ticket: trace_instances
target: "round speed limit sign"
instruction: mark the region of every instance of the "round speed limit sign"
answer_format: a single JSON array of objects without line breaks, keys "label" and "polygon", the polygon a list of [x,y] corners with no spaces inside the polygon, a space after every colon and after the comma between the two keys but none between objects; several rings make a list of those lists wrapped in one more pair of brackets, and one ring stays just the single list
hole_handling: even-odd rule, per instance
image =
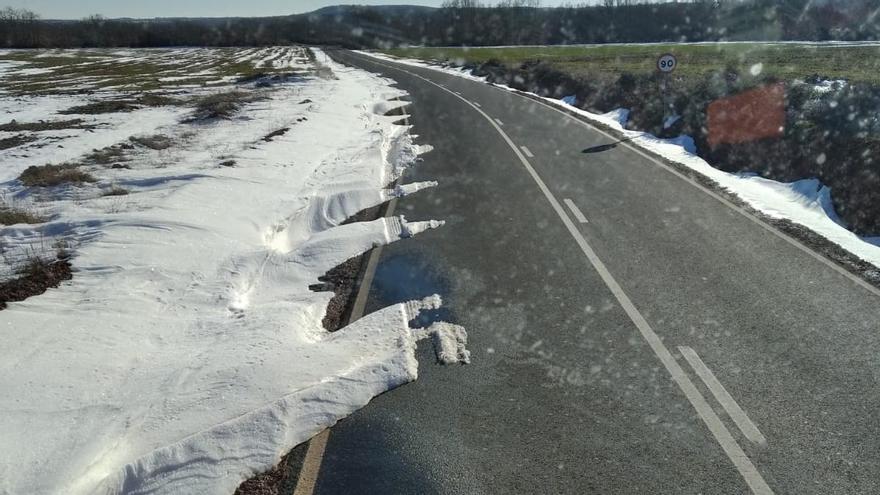
[{"label": "round speed limit sign", "polygon": [[675,56],[671,54],[665,54],[660,56],[657,62],[657,67],[660,71],[665,73],[672,72],[675,68],[677,64],[677,60]]}]

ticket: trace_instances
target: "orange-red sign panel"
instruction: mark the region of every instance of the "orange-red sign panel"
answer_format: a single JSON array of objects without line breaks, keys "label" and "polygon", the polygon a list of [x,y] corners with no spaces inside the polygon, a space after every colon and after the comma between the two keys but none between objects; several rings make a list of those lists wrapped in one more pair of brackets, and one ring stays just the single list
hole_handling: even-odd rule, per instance
[{"label": "orange-red sign panel", "polygon": [[785,123],[785,84],[779,83],[748,91],[731,97],[716,100],[708,105],[708,142],[712,147],[726,143],[731,144],[747,142],[761,139],[782,136]]}]

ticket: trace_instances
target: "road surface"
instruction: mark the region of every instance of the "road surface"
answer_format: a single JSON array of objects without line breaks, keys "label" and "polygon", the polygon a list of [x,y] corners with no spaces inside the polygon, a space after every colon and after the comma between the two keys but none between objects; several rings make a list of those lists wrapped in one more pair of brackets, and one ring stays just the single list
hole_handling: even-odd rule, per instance
[{"label": "road surface", "polygon": [[435,147],[404,180],[438,180],[440,186],[400,200],[395,209],[412,220],[446,219],[446,227],[383,248],[369,292],[366,311],[437,292],[445,297],[447,312],[443,317],[468,328],[473,364],[461,367],[438,366],[428,345],[420,349],[420,379],[384,395],[333,428],[318,462],[314,494],[675,493],[720,493],[837,494],[880,493],[880,392],[880,298],[847,276],[649,158],[623,145],[584,155],[581,150],[614,142],[609,136],[537,102],[487,85],[427,69],[380,61],[350,52],[335,52],[336,60],[392,78],[412,96],[409,111],[418,141]]}]

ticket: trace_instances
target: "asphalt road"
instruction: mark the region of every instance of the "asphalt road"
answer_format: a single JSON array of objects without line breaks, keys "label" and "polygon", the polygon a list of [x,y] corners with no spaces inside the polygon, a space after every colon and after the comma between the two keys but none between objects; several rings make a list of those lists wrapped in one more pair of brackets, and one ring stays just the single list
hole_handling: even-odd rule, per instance
[{"label": "asphalt road", "polygon": [[331,429],[315,489],[317,494],[695,493],[880,494],[880,388],[880,297],[692,184],[624,145],[585,155],[581,150],[613,141],[609,137],[539,103],[484,84],[426,69],[377,61],[349,52],[336,52],[337,60],[390,77],[412,96],[409,111],[418,141],[435,147],[405,180],[439,180],[440,186],[400,200],[396,210],[412,220],[446,219],[447,226],[383,248],[366,311],[438,292],[446,299],[446,318],[467,328],[473,364],[446,368],[435,364],[431,348],[420,347],[420,379],[384,395]]}]

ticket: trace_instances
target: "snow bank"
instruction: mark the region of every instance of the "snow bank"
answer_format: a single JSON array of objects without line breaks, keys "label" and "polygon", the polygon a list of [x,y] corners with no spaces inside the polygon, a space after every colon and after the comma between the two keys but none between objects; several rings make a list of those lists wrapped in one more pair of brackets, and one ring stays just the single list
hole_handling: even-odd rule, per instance
[{"label": "snow bank", "polygon": [[[782,183],[746,174],[731,174],[713,167],[697,155],[693,139],[688,136],[681,136],[671,139],[661,139],[649,134],[623,129],[629,112],[625,109],[618,109],[602,115],[588,112],[561,101],[549,98],[541,97],[548,104],[563,107],[593,121],[604,124],[621,132],[634,144],[694,170],[714,180],[721,186],[739,197],[752,207],[774,218],[783,218],[807,227],[862,259],[880,268],[880,247],[877,238],[861,238],[844,227],[830,203],[831,190],[814,179],[807,179],[789,183]],[[419,60],[403,59],[370,52],[359,51],[364,55],[383,60],[441,71],[445,73],[485,82],[486,78],[475,76],[465,69],[429,64]],[[833,89],[842,86],[846,81],[823,81],[815,87],[820,91]],[[504,85],[493,85],[511,91],[517,91]]]},{"label": "snow bank", "polygon": [[[197,128],[174,119],[176,110],[137,124],[139,132],[179,136],[196,128],[195,134],[164,151],[141,150],[131,158],[129,170],[101,169],[98,185],[85,185],[54,201],[55,218],[43,225],[0,228],[6,246],[24,248],[45,238],[69,240],[74,247],[74,280],[0,312],[0,391],[0,494],[232,493],[244,478],[275,465],[283,453],[365,404],[374,396],[417,377],[416,342],[426,331],[408,326],[419,311],[438,307],[440,297],[389,306],[331,334],[320,324],[332,294],[307,289],[326,271],[352,256],[441,225],[441,221],[408,222],[402,216],[342,225],[343,221],[360,210],[435,185],[427,182],[387,188],[426,148],[414,145],[406,128],[370,111],[376,103],[404,94],[387,79],[335,64],[316,52],[337,77],[276,86],[267,100],[250,104],[237,119],[202,124]],[[135,128],[134,123],[108,121],[95,135],[108,143]],[[79,134],[69,138],[78,151],[57,148],[32,151],[42,160],[77,152],[89,141]],[[102,197],[98,191],[112,182],[132,190],[127,197]],[[6,182],[4,193],[28,194],[13,182]],[[266,142],[261,137],[285,126],[291,130]],[[222,159],[235,161],[234,167],[217,166]],[[300,53],[284,60],[302,60]]]}]

